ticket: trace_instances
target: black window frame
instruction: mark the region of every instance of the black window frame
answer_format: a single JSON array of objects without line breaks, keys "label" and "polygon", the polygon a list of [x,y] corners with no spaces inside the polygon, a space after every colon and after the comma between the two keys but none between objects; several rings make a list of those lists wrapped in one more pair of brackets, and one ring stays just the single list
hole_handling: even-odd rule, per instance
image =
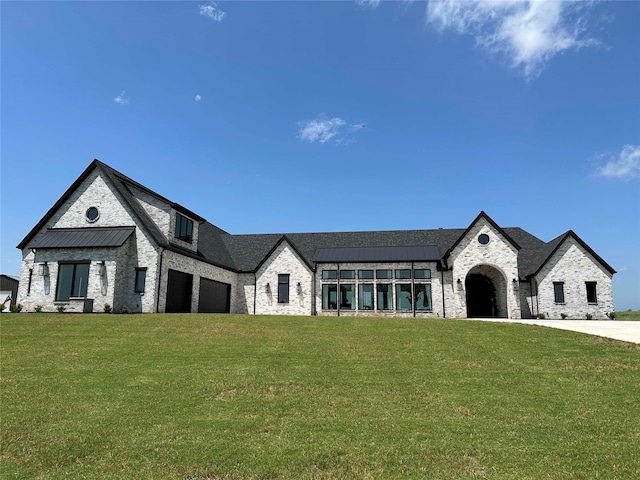
[{"label": "black window frame", "polygon": [[325,280],[336,280],[337,278],[337,270],[335,269],[325,269],[327,270],[322,270],[322,279]]},{"label": "black window frame", "polygon": [[396,279],[405,280],[410,280],[412,277],[412,272],[411,268],[402,268],[400,269],[395,269],[395,277]]},{"label": "black window frame", "polygon": [[587,299],[587,303],[592,304],[596,304],[598,303],[597,298],[597,282],[593,281],[587,281],[585,283]]},{"label": "black window frame", "polygon": [[564,282],[553,282],[554,292],[554,302],[557,304],[564,304],[565,302]]},{"label": "black window frame", "polygon": [[393,278],[393,269],[376,269],[376,279],[385,280],[392,280]]},{"label": "black window frame", "polygon": [[[413,273],[413,277],[414,279],[427,280],[431,279],[431,269],[414,269]],[[419,276],[417,272],[424,272],[424,276]]]},{"label": "black window frame", "polygon": [[[338,296],[338,290],[337,283],[328,283],[322,285],[322,310],[337,310]],[[331,301],[331,292],[335,293],[335,301],[333,304]]]},{"label": "black window frame", "polygon": [[[393,283],[376,283],[376,310],[385,311],[392,310],[394,309],[393,288]],[[383,287],[387,292],[381,292],[379,287]]]},{"label": "black window frame", "polygon": [[[358,283],[358,297],[357,306],[358,310],[374,310],[375,294],[376,296],[375,288],[373,283]],[[365,305],[363,299],[366,293],[371,293],[371,301],[370,305]],[[369,290],[369,292],[365,292],[365,290]]]},{"label": "black window frame", "polygon": [[373,280],[374,278],[374,273],[373,269],[359,269],[357,273],[358,280]]},{"label": "black window frame", "polygon": [[176,212],[175,223],[174,237],[179,240],[189,243],[193,243],[193,221],[180,213]]},{"label": "black window frame", "polygon": [[[90,266],[91,261],[67,261],[63,262],[58,262],[58,272],[56,284],[56,301],[68,301],[72,298],[86,298],[88,293],[88,285]],[[61,286],[66,285],[67,281],[61,282],[62,278],[68,266],[72,266],[71,276],[68,291],[61,292]],[[82,266],[86,271],[86,277],[81,274],[85,272],[79,274],[78,270],[78,266]],[[78,285],[76,282],[82,278],[86,278],[86,283]]]},{"label": "black window frame", "polygon": [[[145,293],[146,281],[146,277],[147,267],[135,267],[134,293],[139,294]],[[140,282],[142,282],[141,289],[140,286]]]},{"label": "black window frame", "polygon": [[290,282],[290,274],[278,274],[278,304],[289,304]]},{"label": "black window frame", "polygon": [[356,276],[355,270],[351,269],[348,269],[344,270],[340,270],[339,277],[342,280],[355,280]]}]

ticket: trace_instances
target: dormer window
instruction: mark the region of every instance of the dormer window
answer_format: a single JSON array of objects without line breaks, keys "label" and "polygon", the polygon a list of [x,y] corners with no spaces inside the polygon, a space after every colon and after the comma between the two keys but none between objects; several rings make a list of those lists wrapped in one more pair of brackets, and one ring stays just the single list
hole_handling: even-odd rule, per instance
[{"label": "dormer window", "polygon": [[181,240],[188,243],[192,243],[193,231],[193,221],[189,219],[178,213],[176,213],[175,235],[174,235],[176,239]]}]

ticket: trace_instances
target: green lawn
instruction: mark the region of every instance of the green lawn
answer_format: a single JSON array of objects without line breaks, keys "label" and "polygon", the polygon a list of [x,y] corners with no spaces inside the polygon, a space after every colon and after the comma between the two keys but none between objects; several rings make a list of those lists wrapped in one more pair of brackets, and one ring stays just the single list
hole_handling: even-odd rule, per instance
[{"label": "green lawn", "polygon": [[0,473],[2,478],[91,479],[338,479],[342,478],[525,479],[636,479],[640,477],[640,346],[548,328],[520,325],[449,320],[305,318],[198,315],[119,315],[1,314],[0,319],[1,358]]},{"label": "green lawn", "polygon": [[617,311],[615,312],[616,318],[616,320],[640,320],[640,311],[637,310],[633,311],[629,309],[630,310],[621,311]]}]

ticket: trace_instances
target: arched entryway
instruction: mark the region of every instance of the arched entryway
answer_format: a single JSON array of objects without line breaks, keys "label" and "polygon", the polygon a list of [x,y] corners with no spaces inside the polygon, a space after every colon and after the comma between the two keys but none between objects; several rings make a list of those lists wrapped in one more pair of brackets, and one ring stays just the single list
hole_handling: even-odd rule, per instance
[{"label": "arched entryway", "polygon": [[497,268],[487,265],[478,265],[470,270],[465,280],[467,315],[468,318],[504,318],[508,317],[506,280],[503,274]]}]

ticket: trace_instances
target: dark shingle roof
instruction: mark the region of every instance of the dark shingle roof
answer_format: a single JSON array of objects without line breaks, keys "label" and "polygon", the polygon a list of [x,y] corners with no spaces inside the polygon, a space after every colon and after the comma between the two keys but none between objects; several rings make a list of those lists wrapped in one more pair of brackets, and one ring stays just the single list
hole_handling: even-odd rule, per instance
[{"label": "dark shingle roof", "polygon": [[94,247],[117,247],[122,246],[135,230],[135,227],[103,227],[81,228],[70,228],[50,229],[43,234],[34,238],[33,241],[28,244],[28,248],[36,249],[39,248],[71,248]]},{"label": "dark shingle roof", "polygon": [[441,261],[437,246],[429,245],[427,246],[410,246],[400,247],[396,246],[374,247],[351,247],[329,248],[320,248],[316,250],[313,261],[318,263],[339,262],[387,262],[410,261]]}]

